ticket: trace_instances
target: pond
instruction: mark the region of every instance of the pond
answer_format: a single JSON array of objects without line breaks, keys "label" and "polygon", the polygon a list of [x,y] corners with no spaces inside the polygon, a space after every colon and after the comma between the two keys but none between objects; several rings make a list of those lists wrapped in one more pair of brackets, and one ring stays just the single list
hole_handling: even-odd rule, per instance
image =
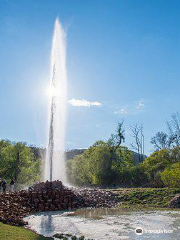
[{"label": "pond", "polygon": [[[157,210],[149,211],[151,210],[143,211],[131,211],[119,209],[107,209],[80,209],[73,212],[64,212],[60,211],[56,212],[45,212],[36,214],[25,218],[29,224],[29,228],[45,236],[52,236],[56,233],[63,233],[75,235],[80,236],[84,235],[87,239],[104,240],[108,240],[139,239],[139,240],[150,239],[176,240],[180,239],[180,211],[172,211],[162,210],[164,211]],[[138,235],[134,232],[136,228],[141,228],[143,232],[142,234]]]}]

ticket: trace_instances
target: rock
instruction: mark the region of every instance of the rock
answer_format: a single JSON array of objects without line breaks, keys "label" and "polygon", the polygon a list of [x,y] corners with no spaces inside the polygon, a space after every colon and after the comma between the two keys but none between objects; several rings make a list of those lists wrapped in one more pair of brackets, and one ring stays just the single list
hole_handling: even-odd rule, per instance
[{"label": "rock", "polygon": [[176,194],[175,197],[172,198],[169,203],[169,207],[174,208],[180,208],[180,194]]},{"label": "rock", "polygon": [[77,189],[77,192],[75,189],[77,200],[77,206],[80,207],[115,207],[118,201],[114,195],[107,191],[94,189],[89,189],[85,188],[83,189]]},{"label": "rock", "polygon": [[85,189],[71,188],[71,189],[64,186],[61,181],[55,181],[51,182],[45,181],[47,182],[43,182],[35,184],[27,190],[22,190],[17,192],[11,193],[4,193],[0,194],[0,221],[8,224],[17,226],[26,225],[27,223],[23,221],[23,217],[36,212],[47,211],[53,211],[79,208],[86,207],[114,207],[117,203],[116,196],[108,191],[93,189],[83,188]]},{"label": "rock", "polygon": [[79,236],[81,237],[74,236],[70,234],[56,233],[53,237],[60,239],[66,240],[70,239],[68,240],[85,240],[85,237],[83,236]]}]

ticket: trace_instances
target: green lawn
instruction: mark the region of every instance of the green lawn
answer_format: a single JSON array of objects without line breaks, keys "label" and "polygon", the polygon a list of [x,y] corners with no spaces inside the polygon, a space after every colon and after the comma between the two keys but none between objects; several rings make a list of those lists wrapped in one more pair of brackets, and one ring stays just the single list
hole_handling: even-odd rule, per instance
[{"label": "green lawn", "polygon": [[170,200],[178,193],[180,193],[180,189],[170,188],[120,188],[122,189],[117,189],[111,190],[112,192],[117,194],[119,199],[120,204],[119,205],[120,208],[135,208],[139,207],[146,208],[144,207],[162,208],[167,208]]},{"label": "green lawn", "polygon": [[29,230],[24,228],[25,227],[17,227],[11,226],[1,223],[0,224],[0,240],[52,240],[52,238],[47,238],[39,235]]}]

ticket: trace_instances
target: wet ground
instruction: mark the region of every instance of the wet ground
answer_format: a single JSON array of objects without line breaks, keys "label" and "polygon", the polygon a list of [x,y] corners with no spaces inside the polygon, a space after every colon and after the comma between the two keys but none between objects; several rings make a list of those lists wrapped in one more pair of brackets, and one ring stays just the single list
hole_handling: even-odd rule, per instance
[{"label": "wet ground", "polygon": [[[180,211],[166,211],[168,210],[160,211],[161,210],[153,211],[148,210],[146,211],[131,211],[119,209],[81,209],[74,212],[46,212],[33,215],[26,218],[28,222],[31,229],[45,236],[52,236],[56,233],[63,233],[75,235],[80,236],[84,235],[87,239],[106,240],[110,240],[137,239],[142,240],[146,239],[161,240],[176,240],[180,239]],[[135,233],[135,229],[140,227],[143,232],[140,236]]]}]

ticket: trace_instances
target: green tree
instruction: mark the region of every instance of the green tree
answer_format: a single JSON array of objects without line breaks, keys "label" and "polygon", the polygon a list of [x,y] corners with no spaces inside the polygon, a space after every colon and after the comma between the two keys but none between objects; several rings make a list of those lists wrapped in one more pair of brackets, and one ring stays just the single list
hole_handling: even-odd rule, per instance
[{"label": "green tree", "polygon": [[88,149],[82,154],[77,156],[73,159],[69,160],[67,163],[67,168],[69,181],[78,185],[98,185],[106,187],[113,184],[119,184],[123,181],[120,180],[122,171],[128,168],[133,165],[132,156],[131,152],[125,147],[118,146],[115,153],[113,151],[113,159],[112,156],[112,146],[109,146],[108,142],[101,141],[97,141]]},{"label": "green tree", "polygon": [[27,185],[31,184],[35,181],[41,180],[40,179],[40,168],[41,162],[39,158],[35,158],[34,154],[30,147],[28,147],[26,143],[19,142],[17,143],[4,140],[0,141],[0,176],[8,180],[12,179],[13,177],[18,184],[23,184]]},{"label": "green tree", "polygon": [[162,149],[158,151],[155,152],[145,159],[143,163],[142,164],[144,171],[150,175],[150,185],[157,187],[162,187],[164,184],[164,180],[163,182],[161,173],[165,171],[167,169],[171,168],[172,165],[180,162],[180,147],[175,147],[171,149]]},{"label": "green tree", "polygon": [[179,163],[175,163],[170,167],[165,169],[161,174],[161,178],[165,186],[171,187],[175,187],[179,188],[180,184],[180,163],[178,162]]}]

